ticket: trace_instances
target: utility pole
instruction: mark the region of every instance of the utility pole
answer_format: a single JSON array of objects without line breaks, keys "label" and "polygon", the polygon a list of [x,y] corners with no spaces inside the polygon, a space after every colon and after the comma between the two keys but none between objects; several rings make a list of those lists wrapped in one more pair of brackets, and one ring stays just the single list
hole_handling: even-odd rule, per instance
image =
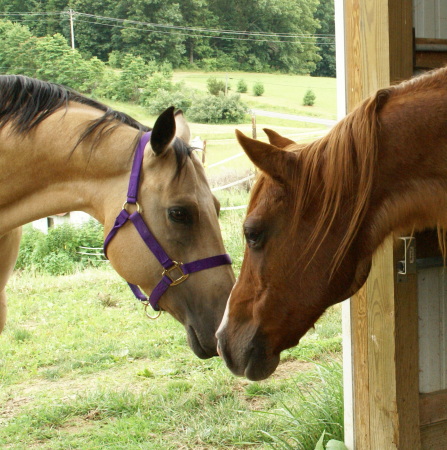
[{"label": "utility pole", "polygon": [[73,10],[69,8],[70,27],[71,35],[71,47],[74,51],[75,48],[74,35],[73,16]]}]

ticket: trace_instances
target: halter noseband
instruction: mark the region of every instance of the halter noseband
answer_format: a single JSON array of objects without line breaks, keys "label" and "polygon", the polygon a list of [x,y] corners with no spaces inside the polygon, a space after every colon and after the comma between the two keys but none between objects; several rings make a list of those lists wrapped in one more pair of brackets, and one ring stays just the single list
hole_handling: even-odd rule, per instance
[{"label": "halter noseband", "polygon": [[[163,267],[162,278],[153,290],[149,297],[146,297],[137,285],[128,283],[135,297],[147,305],[150,304],[155,311],[161,311],[158,303],[160,298],[169,287],[177,285],[186,280],[191,273],[197,272],[202,270],[232,263],[230,256],[227,254],[223,254],[202,259],[187,263],[173,261],[166,253],[149,229],[140,213],[141,209],[137,201],[140,176],[145,147],[149,141],[152,132],[143,134],[137,146],[130,176],[127,199],[124,203],[121,211],[117,217],[114,225],[107,236],[104,242],[104,253],[107,258],[107,249],[108,245],[120,228],[126,224],[129,219],[132,222],[145,243]],[[132,213],[127,212],[128,205],[136,205],[136,211]]]}]

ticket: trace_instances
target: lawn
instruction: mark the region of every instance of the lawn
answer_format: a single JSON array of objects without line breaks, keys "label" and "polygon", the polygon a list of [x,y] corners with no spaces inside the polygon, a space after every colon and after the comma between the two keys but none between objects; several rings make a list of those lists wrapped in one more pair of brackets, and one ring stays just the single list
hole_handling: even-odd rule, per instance
[{"label": "lawn", "polygon": [[[242,99],[251,108],[263,109],[271,111],[336,119],[336,82],[335,78],[314,77],[298,75],[233,72],[215,72],[211,73],[203,72],[185,72],[175,71],[173,80],[177,82],[183,81],[186,86],[205,91],[207,87],[207,80],[212,77],[227,83],[230,88],[230,92],[236,92],[238,81],[242,79],[247,83],[248,89],[247,93],[241,95]],[[316,97],[315,105],[311,107],[302,106],[304,94],[310,89],[315,93]],[[265,91],[263,95],[259,97],[254,96],[252,89],[257,81],[264,85]]]},{"label": "lawn", "polygon": [[[340,379],[340,308],[334,307],[303,340],[301,346],[284,353],[282,362],[272,379],[257,383],[234,377],[220,359],[200,360],[188,349],[183,327],[165,313],[157,322],[146,319],[141,306],[133,299],[124,282],[109,268],[87,270],[73,275],[56,277],[29,273],[15,273],[8,287],[10,310],[7,327],[0,340],[0,448],[85,449],[177,449],[266,448],[277,439],[308,443],[293,448],[312,449],[323,430],[341,439],[342,401]],[[327,420],[319,423],[318,413]]]},{"label": "lawn", "polygon": [[[247,83],[249,90],[247,94],[241,94],[242,99],[250,108],[263,109],[269,111],[312,116],[332,119],[336,119],[336,80],[332,78],[319,78],[295,75],[230,72],[228,76],[228,81],[232,88],[230,92],[234,92],[239,79],[244,79]],[[241,148],[234,137],[236,127],[250,137],[254,134],[250,114],[246,119],[243,124],[206,124],[190,123],[192,139],[197,137],[206,142],[206,165],[209,166],[242,152]],[[310,123],[276,118],[263,117],[259,116],[256,120],[257,139],[267,140],[262,128],[270,128],[289,138],[303,142],[307,142],[327,132],[327,127]],[[227,74],[222,72],[187,72],[175,71],[172,79],[176,82],[183,81],[187,87],[197,89],[203,92],[207,91],[207,79],[213,77],[225,81]],[[210,167],[209,172],[210,179],[220,181],[221,178],[230,174],[237,178],[243,176],[254,168],[247,157],[241,156],[231,164]],[[154,124],[156,117],[148,115],[142,106],[104,100],[105,103],[118,110],[123,110],[136,119],[149,126]],[[316,104],[312,107],[302,107],[302,99],[307,89],[312,89],[316,95]],[[253,85],[257,80],[265,85],[265,93],[260,97],[255,97],[251,91]]]}]

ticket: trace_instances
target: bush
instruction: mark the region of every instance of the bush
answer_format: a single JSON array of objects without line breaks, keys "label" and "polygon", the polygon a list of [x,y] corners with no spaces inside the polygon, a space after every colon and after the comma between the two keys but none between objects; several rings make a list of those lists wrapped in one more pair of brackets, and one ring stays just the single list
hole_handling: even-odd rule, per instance
[{"label": "bush", "polygon": [[180,90],[170,91],[163,89],[159,89],[161,90],[156,91],[156,95],[145,100],[145,106],[147,106],[148,113],[152,115],[158,115],[162,113],[165,109],[171,106],[175,106],[175,108],[180,109],[185,113],[187,112],[190,107],[192,103],[191,97],[188,92],[184,90]]},{"label": "bush", "polygon": [[248,108],[240,101],[240,96],[236,94],[230,96],[226,96],[221,93],[219,96],[208,96],[195,101],[188,111],[187,115],[188,119],[194,122],[205,123],[241,123]]},{"label": "bush", "polygon": [[248,91],[248,87],[246,82],[244,81],[246,80],[240,79],[237,85],[237,92],[240,93],[246,93]]},{"label": "bush", "polygon": [[52,275],[64,275],[73,273],[76,269],[76,265],[69,255],[65,253],[50,253],[43,258],[40,266],[43,271]]},{"label": "bush", "polygon": [[262,96],[264,92],[265,91],[264,86],[261,82],[256,82],[253,86],[253,94],[256,96]]},{"label": "bush", "polygon": [[102,247],[103,243],[103,228],[101,224],[92,220],[80,226],[75,226],[68,224],[64,224],[51,229],[45,234],[31,227],[25,228],[20,246],[19,256],[16,265],[16,269],[31,269],[57,275],[73,273],[76,269],[94,265],[96,261],[84,258],[77,251],[80,246],[89,247]]},{"label": "bush", "polygon": [[303,105],[306,106],[313,106],[315,102],[316,98],[316,97],[315,93],[312,90],[308,89],[303,98]]},{"label": "bush", "polygon": [[212,77],[207,80],[208,91],[211,95],[218,96],[221,92],[225,94],[225,86],[226,88],[225,82],[221,80],[216,80],[218,79]]}]

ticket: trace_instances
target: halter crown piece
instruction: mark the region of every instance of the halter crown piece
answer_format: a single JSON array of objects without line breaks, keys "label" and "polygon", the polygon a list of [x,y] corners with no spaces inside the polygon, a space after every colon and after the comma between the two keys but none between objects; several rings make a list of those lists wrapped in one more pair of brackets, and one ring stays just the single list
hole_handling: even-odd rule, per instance
[{"label": "halter crown piece", "polygon": [[[227,254],[223,254],[206,258],[183,264],[182,262],[176,262],[169,257],[149,229],[140,213],[140,207],[137,201],[140,175],[144,154],[144,150],[151,136],[151,132],[143,134],[136,148],[134,159],[130,176],[127,198],[123,205],[123,208],[117,217],[114,225],[107,236],[104,242],[104,253],[107,258],[107,249],[108,245],[119,229],[129,221],[133,223],[138,232],[145,243],[163,267],[162,277],[160,281],[153,290],[149,297],[146,297],[137,285],[128,283],[136,298],[146,304],[150,304],[155,311],[161,311],[158,303],[161,297],[168,288],[179,284],[186,280],[191,273],[197,272],[202,270],[232,263],[230,256]],[[136,205],[136,211],[130,214],[127,209],[128,205]]]}]

